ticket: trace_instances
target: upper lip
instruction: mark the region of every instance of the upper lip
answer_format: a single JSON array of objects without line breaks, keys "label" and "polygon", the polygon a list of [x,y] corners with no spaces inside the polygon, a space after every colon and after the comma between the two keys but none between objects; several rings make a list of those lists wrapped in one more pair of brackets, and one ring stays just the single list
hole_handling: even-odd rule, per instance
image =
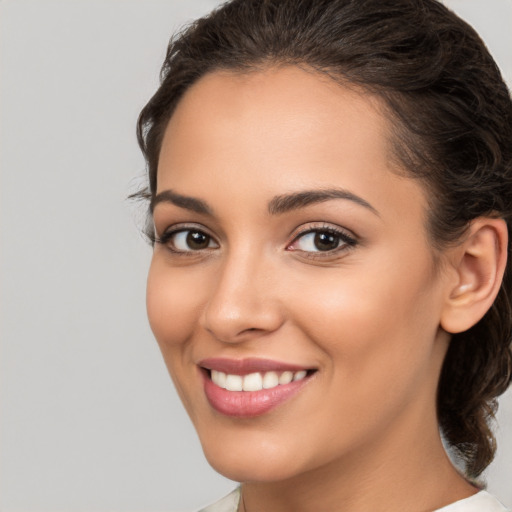
[{"label": "upper lip", "polygon": [[210,370],[214,370],[229,374],[238,375],[244,375],[257,372],[267,372],[274,371],[279,372],[290,371],[295,372],[303,370],[310,370],[313,368],[268,359],[258,358],[233,359],[227,358],[207,358],[200,361],[198,365],[203,368]]}]

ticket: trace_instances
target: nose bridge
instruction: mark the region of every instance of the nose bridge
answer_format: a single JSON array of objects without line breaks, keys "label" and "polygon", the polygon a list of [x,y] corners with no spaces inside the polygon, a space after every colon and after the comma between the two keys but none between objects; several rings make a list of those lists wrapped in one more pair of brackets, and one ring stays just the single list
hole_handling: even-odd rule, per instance
[{"label": "nose bridge", "polygon": [[210,297],[203,314],[203,326],[218,339],[227,342],[238,342],[250,336],[260,335],[277,329],[282,322],[281,313],[274,295],[272,263],[259,251],[253,251],[248,247],[241,247],[229,251],[220,268]]}]

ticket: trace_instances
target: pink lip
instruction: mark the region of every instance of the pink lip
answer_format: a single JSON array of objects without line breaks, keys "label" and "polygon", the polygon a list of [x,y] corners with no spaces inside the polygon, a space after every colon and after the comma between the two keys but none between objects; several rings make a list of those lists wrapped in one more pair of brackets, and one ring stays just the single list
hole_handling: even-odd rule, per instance
[{"label": "pink lip", "polygon": [[239,418],[249,418],[259,416],[268,412],[289,400],[301,390],[310,380],[311,376],[269,389],[249,392],[243,391],[229,391],[216,385],[210,378],[207,370],[215,370],[238,375],[244,375],[255,372],[281,371],[299,371],[307,368],[274,361],[259,359],[234,360],[230,359],[214,358],[201,361],[200,363],[206,397],[211,406],[218,412],[227,416]]},{"label": "pink lip", "polygon": [[198,363],[199,366],[210,370],[215,370],[236,375],[244,375],[256,372],[263,372],[274,371],[278,372],[291,371],[293,372],[311,369],[305,367],[282,362],[265,359],[255,358],[238,359],[218,358],[207,358]]}]

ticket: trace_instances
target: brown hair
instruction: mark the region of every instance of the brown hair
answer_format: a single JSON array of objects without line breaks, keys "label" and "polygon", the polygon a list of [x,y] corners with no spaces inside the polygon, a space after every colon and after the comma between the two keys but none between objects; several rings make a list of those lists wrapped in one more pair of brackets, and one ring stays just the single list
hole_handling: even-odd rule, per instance
[{"label": "brown hair", "polygon": [[[512,100],[495,63],[475,30],[435,0],[232,0],[190,26],[170,42],[161,74],[161,86],[142,111],[138,123],[138,139],[148,165],[149,188],[138,195],[151,199],[156,191],[157,167],[163,133],[175,107],[186,90],[205,73],[223,69],[241,72],[254,70],[265,64],[308,66],[341,82],[354,84],[379,95],[385,102],[393,123],[395,153],[408,175],[422,180],[430,192],[429,232],[434,245],[441,248],[460,239],[471,220],[481,216],[497,216],[505,219],[510,230],[512,219]],[[477,477],[494,458],[495,442],[490,426],[496,407],[496,397],[505,391],[511,380],[512,295],[511,244],[509,240],[507,269],[499,294],[493,306],[479,323],[467,331],[453,336],[440,377],[437,403],[439,424],[447,442],[465,462],[467,477]]]}]

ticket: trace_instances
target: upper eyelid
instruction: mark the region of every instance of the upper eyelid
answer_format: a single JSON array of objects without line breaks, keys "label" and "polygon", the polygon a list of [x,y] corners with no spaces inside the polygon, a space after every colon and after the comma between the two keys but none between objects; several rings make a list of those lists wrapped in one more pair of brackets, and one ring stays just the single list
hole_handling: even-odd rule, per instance
[{"label": "upper eyelid", "polygon": [[[336,224],[323,221],[312,221],[304,223],[297,227],[291,232],[285,245],[286,248],[296,241],[300,237],[310,233],[325,231],[337,234],[358,242],[360,237],[351,230]],[[202,224],[193,222],[189,223],[185,222],[178,222],[178,223],[168,225],[159,235],[155,225],[155,235],[156,241],[160,241],[160,239],[169,237],[179,232],[196,230],[202,232],[213,239],[216,244],[220,246],[221,244],[218,236],[212,232],[212,230]]]},{"label": "upper eyelid", "polygon": [[[211,239],[217,246],[221,246],[216,236],[212,234],[209,229],[199,224],[178,223],[176,224],[172,224],[165,228],[161,234],[159,235],[155,227],[155,243],[166,244],[170,241],[173,236],[181,232],[192,231],[197,231],[203,233]],[[191,252],[200,252],[200,250],[195,251],[190,251]],[[183,253],[190,252],[188,251],[183,251]]]},{"label": "upper eyelid", "polygon": [[[287,244],[286,249],[296,253],[302,253],[306,259],[311,259],[322,260],[327,261],[336,255],[342,254],[354,248],[361,243],[358,236],[352,231],[337,225],[328,224],[322,223],[322,226],[314,226],[306,227],[294,235],[291,241]],[[291,249],[291,247],[299,241],[303,237],[312,233],[316,233],[318,232],[329,232],[338,236],[342,242],[340,246],[328,251],[307,251],[299,249]]]},{"label": "upper eyelid", "polygon": [[[168,225],[165,229],[163,229],[160,236],[164,236],[170,234],[174,234],[178,232],[185,231],[190,231],[195,230],[203,232],[213,238],[217,238],[212,233],[210,229],[203,225],[198,223],[189,223],[183,222],[185,223],[177,223]],[[155,225],[155,233],[159,233],[158,232]]]},{"label": "upper eyelid", "polygon": [[321,222],[309,222],[302,225],[295,229],[290,236],[291,236],[292,242],[296,240],[300,236],[313,232],[317,232],[326,231],[342,235],[355,240],[359,240],[359,236],[351,230],[347,228],[334,224],[324,222],[320,221]]}]

